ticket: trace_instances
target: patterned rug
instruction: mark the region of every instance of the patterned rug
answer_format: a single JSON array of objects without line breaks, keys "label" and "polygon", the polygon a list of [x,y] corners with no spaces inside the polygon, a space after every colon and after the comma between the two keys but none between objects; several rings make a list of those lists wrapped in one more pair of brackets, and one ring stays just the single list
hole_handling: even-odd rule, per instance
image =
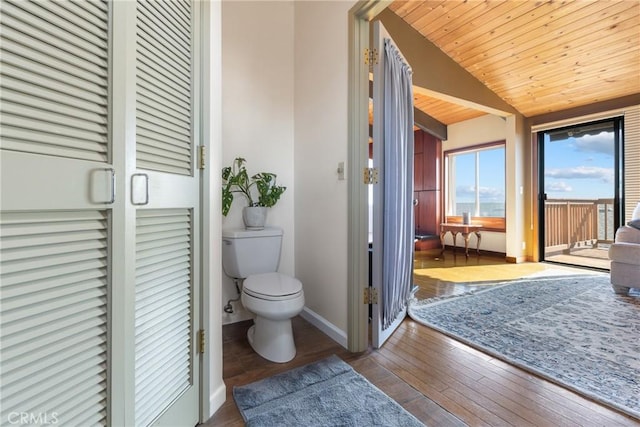
[{"label": "patterned rug", "polygon": [[424,426],[421,422],[359,374],[334,354],[329,358],[243,386],[233,388],[234,399],[245,421],[247,426],[329,426],[380,426],[415,427]]},{"label": "patterned rug", "polygon": [[633,292],[628,296],[615,295],[610,286],[608,275],[587,275],[522,280],[460,296],[423,301],[411,301],[408,314],[416,321],[433,328],[508,362],[537,374],[595,400],[612,406],[640,420],[640,293]]}]

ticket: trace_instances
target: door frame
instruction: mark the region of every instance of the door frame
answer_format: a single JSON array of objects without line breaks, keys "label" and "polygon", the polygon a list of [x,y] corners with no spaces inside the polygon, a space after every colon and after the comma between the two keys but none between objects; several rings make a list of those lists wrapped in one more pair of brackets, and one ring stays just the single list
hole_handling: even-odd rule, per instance
[{"label": "door frame", "polygon": [[201,2],[201,99],[200,142],[205,148],[205,166],[201,173],[201,206],[201,252],[200,329],[205,330],[205,353],[200,355],[200,422],[205,423],[226,401],[226,387],[223,381],[222,350],[222,322],[221,283],[219,279],[222,273],[221,260],[221,223],[220,219],[221,203],[219,192],[221,181],[220,171],[222,167],[222,136],[221,132],[222,116],[221,96],[222,84],[222,66],[221,61],[222,37],[221,2]]},{"label": "door frame", "polygon": [[613,229],[616,230],[624,223],[623,219],[625,210],[624,201],[624,113],[618,114],[610,114],[588,120],[581,120],[556,126],[546,126],[540,129],[536,129],[537,161],[536,167],[538,192],[537,196],[538,214],[537,241],[538,247],[537,260],[541,262],[548,262],[545,258],[546,238],[545,217],[545,204],[546,198],[544,174],[545,163],[544,159],[545,151],[545,145],[544,136],[546,132],[553,130],[561,130],[587,124],[595,124],[613,121],[614,127],[614,199],[613,205],[614,209],[613,217],[614,221]]},{"label": "door frame", "polygon": [[363,182],[362,171],[368,167],[368,140],[369,136],[368,117],[369,87],[369,66],[364,61],[364,51],[369,47],[370,21],[389,5],[392,1],[368,0],[360,0],[349,10],[348,27],[349,40],[348,123],[349,134],[348,161],[349,184],[348,191],[348,275],[347,279],[348,313],[348,351],[359,352],[366,350],[368,346],[368,305],[363,303],[363,294],[368,285],[368,188]]}]

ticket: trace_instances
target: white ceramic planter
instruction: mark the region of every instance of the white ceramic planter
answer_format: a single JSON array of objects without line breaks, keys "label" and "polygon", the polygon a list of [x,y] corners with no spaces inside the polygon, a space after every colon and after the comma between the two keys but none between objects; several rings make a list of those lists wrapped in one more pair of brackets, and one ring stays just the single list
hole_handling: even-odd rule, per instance
[{"label": "white ceramic planter", "polygon": [[243,219],[246,229],[253,230],[259,230],[264,228],[266,220],[267,211],[267,207],[245,207],[243,210]]}]

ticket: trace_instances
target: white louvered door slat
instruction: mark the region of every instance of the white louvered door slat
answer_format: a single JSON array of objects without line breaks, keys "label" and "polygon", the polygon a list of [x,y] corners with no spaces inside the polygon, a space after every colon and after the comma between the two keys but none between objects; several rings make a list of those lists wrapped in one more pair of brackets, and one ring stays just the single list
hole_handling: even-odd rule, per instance
[{"label": "white louvered door slat", "polygon": [[199,212],[198,175],[194,166],[195,143],[198,139],[198,115],[199,107],[197,46],[193,41],[198,39],[197,17],[199,2],[137,2],[136,25],[136,170],[149,176],[149,204],[137,208],[136,221],[135,351],[135,426],[159,425],[191,425],[197,422],[199,366],[195,357],[196,322],[198,318],[198,284]]},{"label": "white louvered door slat", "polygon": [[32,1],[3,0],[0,4],[0,179],[1,186],[0,242],[0,425],[16,425],[16,413],[21,425],[55,424],[69,426],[108,425],[109,367],[110,252],[112,225],[112,205],[104,202],[110,199],[110,189],[93,187],[92,179],[107,176],[105,170],[112,168],[109,117],[109,6],[106,2]]},{"label": "white louvered door slat", "polygon": [[[191,380],[192,360],[191,355],[192,317],[192,292],[191,287],[192,265],[191,261],[192,219],[190,210],[161,209],[157,210],[138,210],[136,238],[138,243],[136,254],[136,425],[148,425],[178,396],[190,387]],[[176,245],[174,237],[181,235],[183,242]]]},{"label": "white louvered door slat", "polygon": [[[199,366],[195,339],[199,317],[199,213],[200,177],[195,168],[194,154],[199,135],[199,2],[179,2],[83,0],[1,0],[0,9],[0,235],[0,425],[10,425],[9,414],[17,413],[30,419],[25,425],[53,424],[71,426],[117,425],[194,426],[199,418]],[[132,173],[146,174],[149,181],[148,205],[136,207],[128,196]]]},{"label": "white louvered door slat", "polygon": [[[90,401],[95,421],[106,420],[107,306],[107,280],[108,216],[106,211],[74,211],[70,212],[46,212],[50,221],[42,222],[43,212],[3,212],[0,217],[2,236],[0,243],[1,301],[2,311],[0,315],[2,334],[0,339],[2,419],[7,420],[10,413],[19,412],[55,414],[58,419],[68,421],[69,416],[60,405],[66,401],[77,403],[78,386],[94,384],[93,395],[81,395],[82,400]],[[87,251],[85,247],[55,245],[56,240],[64,241],[74,226],[93,232],[81,232],[76,238],[97,249]],[[47,243],[37,255],[29,252],[29,248],[41,246],[40,241],[32,237],[47,234]],[[85,272],[93,276],[93,280],[78,280]],[[76,262],[77,257],[89,259]],[[18,252],[24,256],[10,256]]]},{"label": "white louvered door slat", "polygon": [[[2,1],[0,18],[3,28],[0,38],[2,49],[0,111],[2,115],[2,141],[4,150],[73,158],[94,161],[107,161],[108,125],[108,69],[107,65],[108,47],[108,14],[104,11],[100,17],[87,12],[92,17],[90,22],[79,14],[70,12],[64,7],[67,2],[56,4],[52,2]],[[78,5],[72,5],[74,10],[83,9]]]},{"label": "white louvered door slat", "polygon": [[[191,149],[187,151],[188,157],[175,155],[177,150],[192,147],[192,123],[191,119],[193,66],[192,28],[191,5],[187,4],[187,15],[175,15],[172,9],[167,9],[159,2],[139,2],[137,9],[137,68],[138,74],[137,133],[146,135],[137,139],[137,164],[138,168],[188,175],[192,173]],[[168,150],[165,145],[154,144],[154,139],[161,140],[177,148]]]},{"label": "white louvered door slat", "polygon": [[630,220],[634,209],[640,201],[640,186],[636,184],[640,181],[640,106],[636,106],[625,111],[624,118],[624,179],[626,183],[624,196],[625,200],[625,223]]}]

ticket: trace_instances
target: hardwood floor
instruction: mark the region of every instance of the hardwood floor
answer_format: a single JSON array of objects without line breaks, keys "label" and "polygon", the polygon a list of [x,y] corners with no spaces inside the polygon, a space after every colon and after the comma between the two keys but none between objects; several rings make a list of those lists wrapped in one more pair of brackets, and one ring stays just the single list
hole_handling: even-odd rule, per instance
[{"label": "hardwood floor", "polygon": [[[245,335],[252,321],[223,326],[224,378],[227,389],[227,401],[204,426],[240,426],[245,425],[232,398],[232,386],[245,384],[336,354],[424,423],[431,426],[503,426],[640,426],[640,420],[633,419],[529,373],[476,350],[407,318],[381,349],[372,349],[356,354],[350,353],[300,317],[292,319],[298,353],[292,361],[284,364],[271,363],[261,358],[250,348]],[[483,285],[458,283],[446,285],[443,281],[433,281],[431,289],[428,282],[419,290],[425,295],[459,292]],[[499,264],[499,260],[484,259],[488,269]]]}]

